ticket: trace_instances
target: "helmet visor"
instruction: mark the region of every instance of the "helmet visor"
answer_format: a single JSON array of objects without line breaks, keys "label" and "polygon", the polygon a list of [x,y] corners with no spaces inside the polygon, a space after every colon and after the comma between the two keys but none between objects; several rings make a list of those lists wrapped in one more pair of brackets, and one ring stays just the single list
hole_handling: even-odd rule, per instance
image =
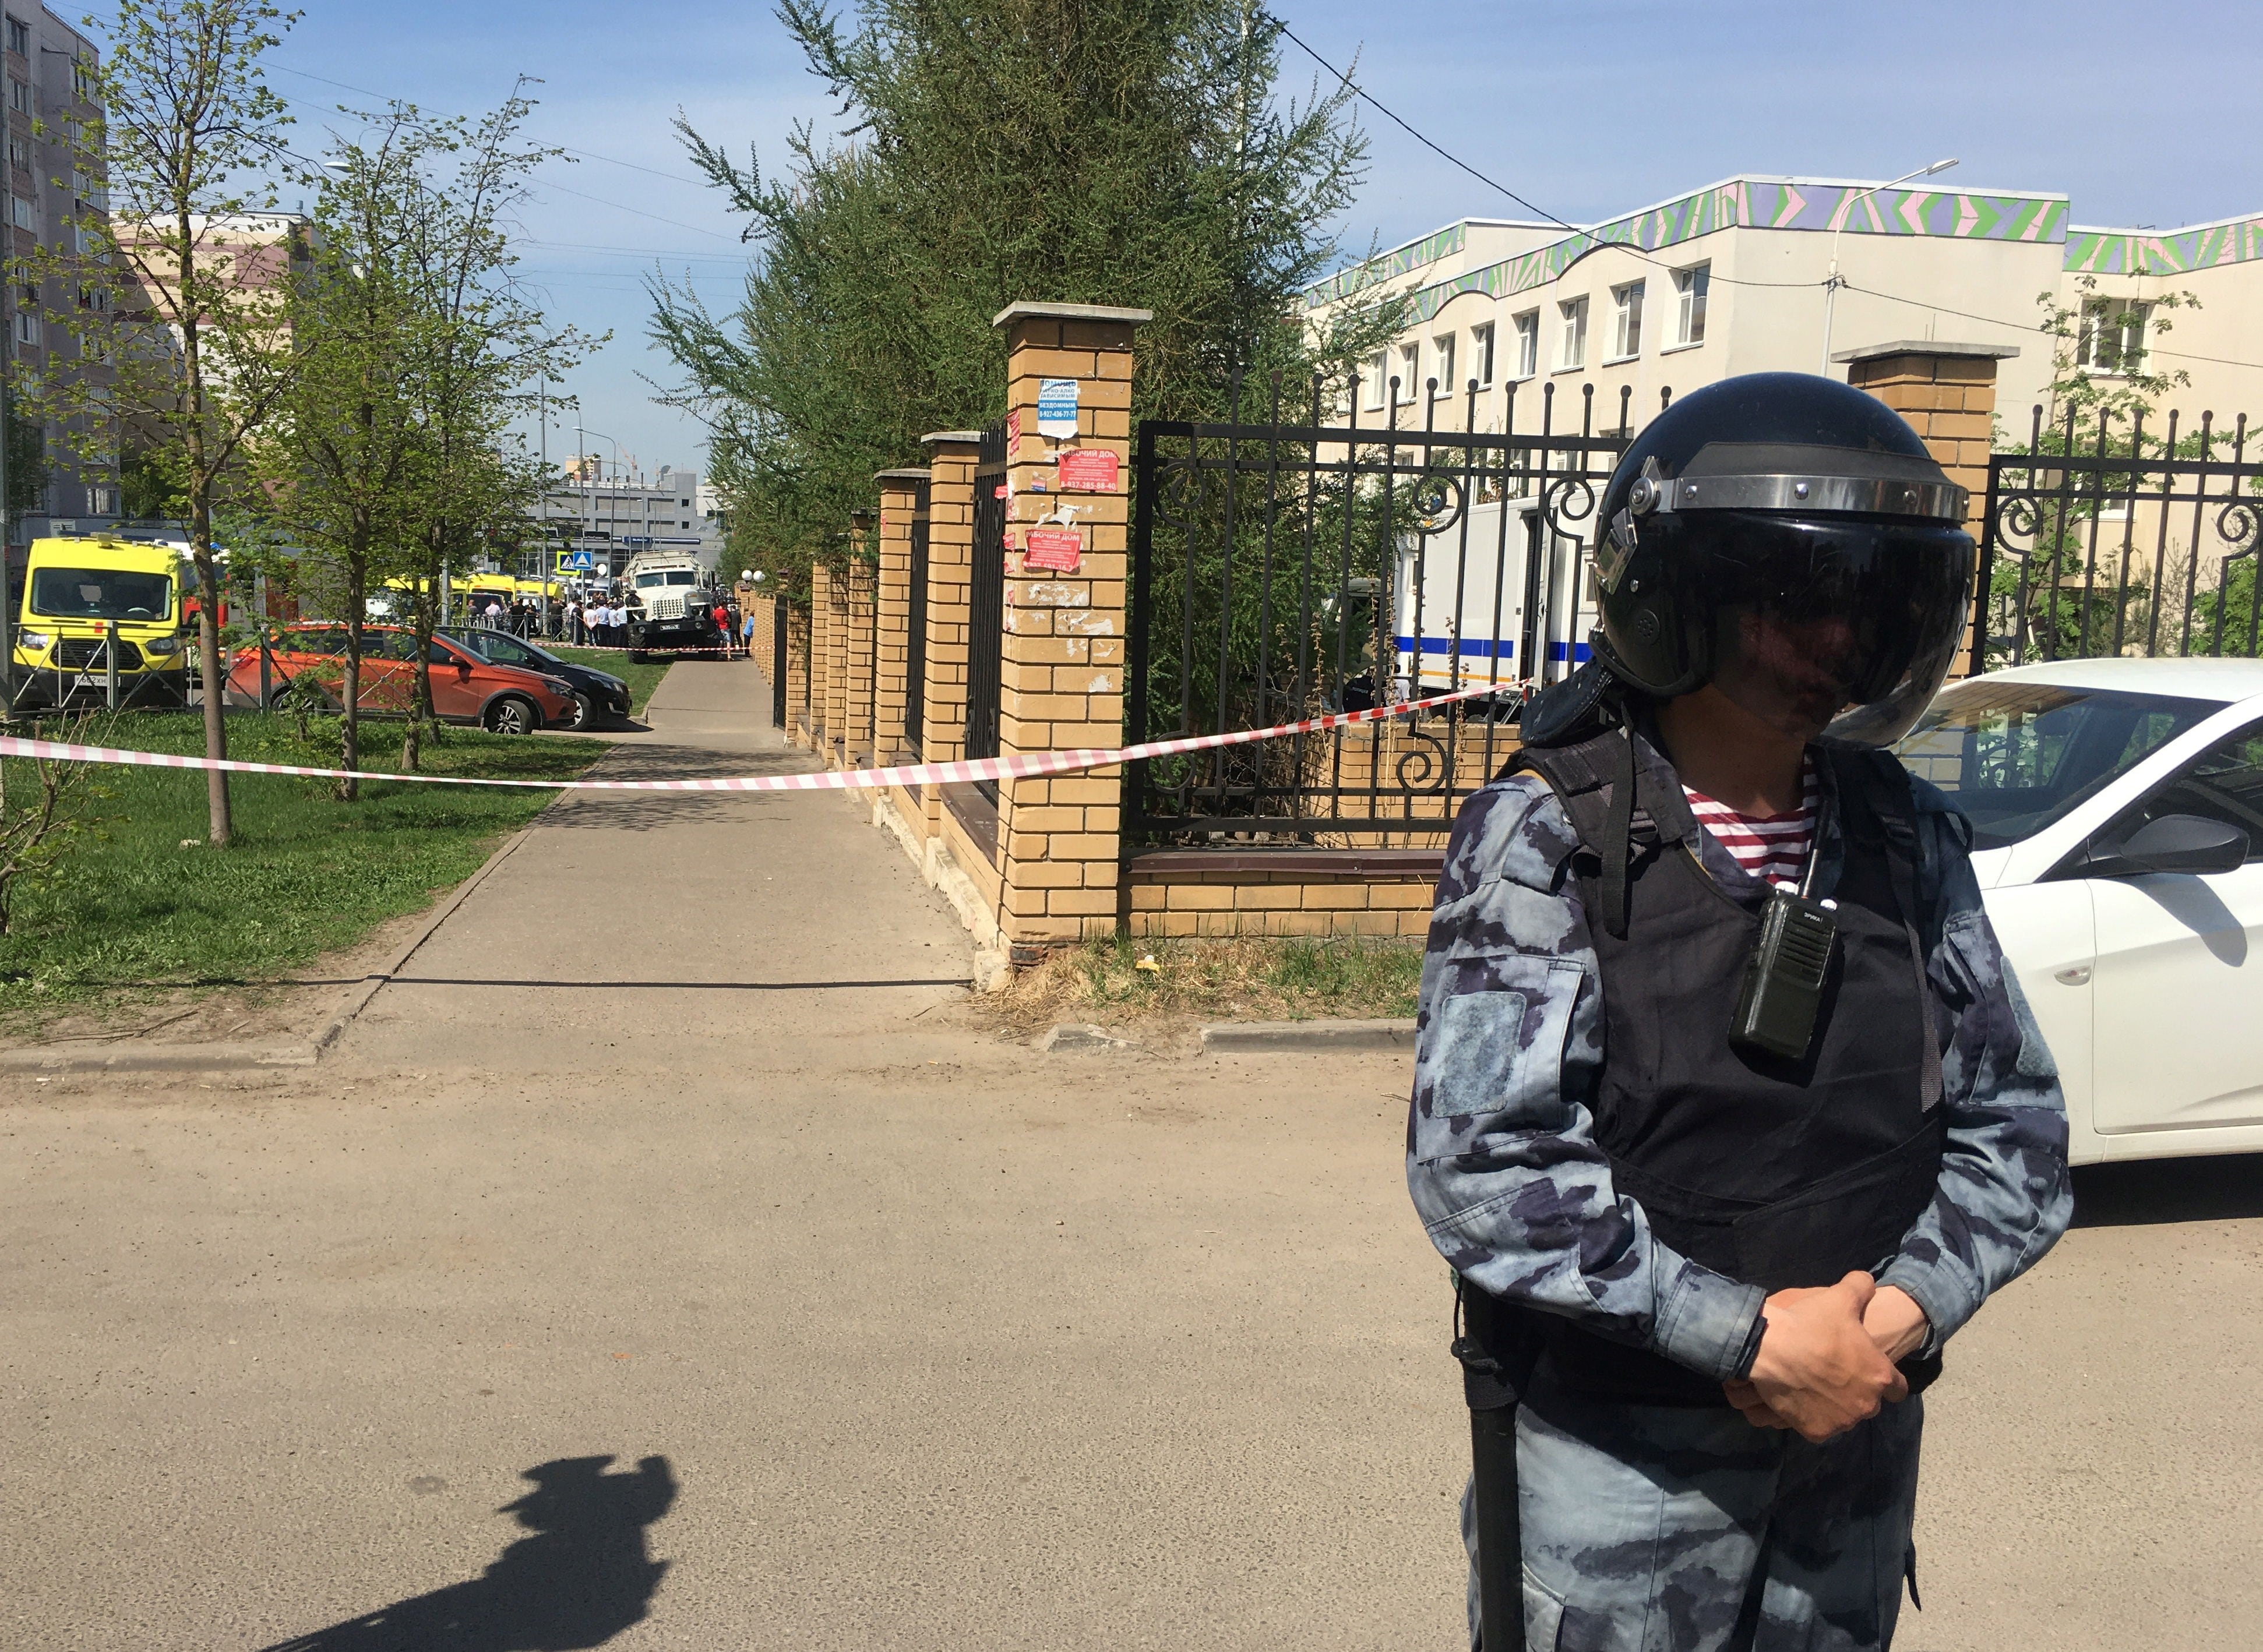
[{"label": "helmet visor", "polygon": [[1912,725],[1943,682],[1964,630],[1974,560],[1972,538],[1951,525],[1891,517],[1803,518],[1723,511],[1691,523],[1702,547],[1682,565],[1693,587],[1680,595],[1715,614],[1712,685],[1769,725],[1806,739],[1823,730],[1855,744],[1891,744]]}]

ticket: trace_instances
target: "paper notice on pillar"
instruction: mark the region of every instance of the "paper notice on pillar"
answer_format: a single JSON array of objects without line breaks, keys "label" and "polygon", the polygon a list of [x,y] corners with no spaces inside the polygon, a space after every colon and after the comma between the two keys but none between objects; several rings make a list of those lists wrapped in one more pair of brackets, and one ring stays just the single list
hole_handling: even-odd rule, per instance
[{"label": "paper notice on pillar", "polygon": [[1005,436],[1008,458],[1009,461],[1015,457],[1022,434],[1022,417],[1020,408],[1009,409],[1005,424]]},{"label": "paper notice on pillar", "polygon": [[1082,543],[1081,531],[1075,529],[1032,529],[1027,534],[1023,561],[1025,567],[1054,572],[1074,573],[1081,565]]},{"label": "paper notice on pillar", "polygon": [[1045,379],[1040,380],[1038,410],[1038,429],[1041,436],[1058,439],[1073,438],[1078,434],[1079,381],[1066,379]]},{"label": "paper notice on pillar", "polygon": [[1120,490],[1119,454],[1110,449],[1080,450],[1061,452],[1058,464],[1058,487],[1062,491],[1113,494]]}]

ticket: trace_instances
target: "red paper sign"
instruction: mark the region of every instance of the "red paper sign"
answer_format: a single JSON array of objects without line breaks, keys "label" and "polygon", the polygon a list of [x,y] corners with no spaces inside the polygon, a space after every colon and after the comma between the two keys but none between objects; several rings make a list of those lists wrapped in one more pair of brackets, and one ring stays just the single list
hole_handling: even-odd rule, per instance
[{"label": "red paper sign", "polygon": [[1058,487],[1063,491],[1114,494],[1120,489],[1119,456],[1111,449],[1081,449],[1061,452],[1058,464]]},{"label": "red paper sign", "polygon": [[1081,564],[1081,536],[1075,529],[1033,529],[1028,532],[1024,553],[1024,567],[1064,573],[1074,573]]},{"label": "red paper sign", "polygon": [[1009,410],[1005,425],[1007,452],[1009,459],[1016,454],[1020,441],[1022,424],[1020,408]]}]

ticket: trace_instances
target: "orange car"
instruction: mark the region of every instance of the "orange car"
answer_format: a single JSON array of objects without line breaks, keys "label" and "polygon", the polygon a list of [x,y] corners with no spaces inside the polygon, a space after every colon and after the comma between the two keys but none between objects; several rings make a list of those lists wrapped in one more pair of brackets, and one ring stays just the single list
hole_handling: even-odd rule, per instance
[{"label": "orange car", "polygon": [[[430,678],[435,713],[445,721],[475,725],[498,733],[527,734],[550,723],[572,723],[575,708],[571,687],[563,681],[530,669],[495,664],[437,636],[431,641]],[[314,624],[286,627],[270,638],[268,682],[271,695],[296,682],[312,681],[334,705],[343,699],[347,634],[342,624]],[[404,714],[410,704],[414,686],[415,634],[405,627],[365,625],[358,703],[364,713]],[[257,701],[261,678],[260,652],[255,647],[237,651],[229,673],[230,696],[239,703]]]}]

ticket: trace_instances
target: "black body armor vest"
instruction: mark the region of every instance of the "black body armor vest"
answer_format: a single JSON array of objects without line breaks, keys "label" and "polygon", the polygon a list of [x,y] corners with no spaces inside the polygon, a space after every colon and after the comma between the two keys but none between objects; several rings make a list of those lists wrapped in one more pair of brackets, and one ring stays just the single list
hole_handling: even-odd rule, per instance
[{"label": "black body armor vest", "polygon": [[[1761,900],[1724,889],[1698,862],[1699,826],[1669,764],[1646,741],[1614,731],[1572,746],[1527,747],[1514,765],[1539,772],[1557,793],[1582,842],[1573,859],[1601,974],[1605,1050],[1594,1124],[1618,1191],[1640,1203],[1658,1238],[1709,1268],[1769,1290],[1832,1284],[1850,1270],[1879,1268],[1931,1200],[1942,1161],[1939,1029],[1917,925],[1915,808],[1901,767],[1885,754],[1828,744],[1812,748],[1836,801],[1847,852],[1835,887],[1814,891],[1836,901],[1837,938],[1809,1051],[1798,1064],[1734,1048],[1728,1038],[1742,977],[1758,940]],[[1720,1385],[1669,1360],[1558,1321],[1544,1335],[1558,1378],[1573,1391],[1621,1403],[1724,1405]],[[1938,1362],[1905,1364],[1914,1389],[1931,1380]],[[1620,789],[1632,767],[1632,808]]]}]

